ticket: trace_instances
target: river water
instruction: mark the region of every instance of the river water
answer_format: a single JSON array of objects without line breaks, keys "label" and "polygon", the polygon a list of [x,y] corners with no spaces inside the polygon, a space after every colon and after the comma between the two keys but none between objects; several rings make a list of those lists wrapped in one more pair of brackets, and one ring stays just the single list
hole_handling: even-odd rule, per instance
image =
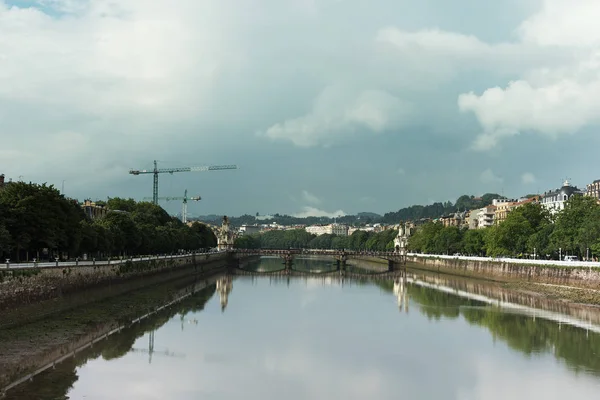
[{"label": "river water", "polygon": [[[455,399],[459,400],[550,399],[599,399],[600,392],[600,317],[592,310],[568,310],[565,306],[513,295],[491,285],[410,271],[406,278],[397,280],[355,281],[324,277],[291,278],[279,277],[225,277],[170,308],[114,335],[7,392],[7,399],[268,399]],[[302,268],[328,269],[332,266],[325,261],[303,261]],[[278,266],[279,260],[264,259],[253,269],[268,270]]]}]

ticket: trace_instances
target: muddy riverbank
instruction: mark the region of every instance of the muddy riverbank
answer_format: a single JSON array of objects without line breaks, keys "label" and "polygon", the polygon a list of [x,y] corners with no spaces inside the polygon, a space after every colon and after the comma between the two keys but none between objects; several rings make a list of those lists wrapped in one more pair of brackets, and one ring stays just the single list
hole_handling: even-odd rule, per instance
[{"label": "muddy riverbank", "polygon": [[[212,286],[214,291],[214,283],[217,275],[223,269],[214,271],[212,277],[202,274],[189,274],[174,275],[169,278],[162,276],[160,281],[144,280],[144,285],[136,287],[106,288],[96,291],[94,295],[95,300],[90,300],[85,292],[62,299],[54,304],[39,304],[0,314],[3,323],[0,327],[0,390],[10,383],[63,356],[75,352],[80,348],[116,329],[129,326],[132,321],[146,314],[155,312],[163,306],[196,290]],[[42,310],[44,314],[31,318],[28,313]],[[170,307],[171,312],[177,312],[177,304]],[[65,303],[78,304],[66,307]],[[115,289],[121,293],[115,295]]]}]

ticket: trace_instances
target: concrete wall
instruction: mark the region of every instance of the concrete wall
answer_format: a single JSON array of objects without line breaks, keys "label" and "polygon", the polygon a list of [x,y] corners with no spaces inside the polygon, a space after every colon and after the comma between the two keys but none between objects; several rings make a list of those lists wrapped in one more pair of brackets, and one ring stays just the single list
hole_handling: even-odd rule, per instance
[{"label": "concrete wall", "polygon": [[225,267],[228,261],[228,253],[206,253],[159,259],[131,261],[119,264],[108,265],[104,264],[93,266],[67,266],[36,268],[0,268],[0,310],[17,305],[27,304],[60,296],[64,294],[82,290],[88,288],[135,278],[165,273],[171,271],[186,269],[198,273],[213,273]]},{"label": "concrete wall", "polygon": [[415,255],[406,257],[410,267],[418,268],[464,276],[479,277],[502,280],[514,280],[558,284],[568,284],[583,287],[600,288],[600,270],[592,267],[573,267],[520,264],[512,262],[485,260],[469,260],[454,258],[423,257]]}]

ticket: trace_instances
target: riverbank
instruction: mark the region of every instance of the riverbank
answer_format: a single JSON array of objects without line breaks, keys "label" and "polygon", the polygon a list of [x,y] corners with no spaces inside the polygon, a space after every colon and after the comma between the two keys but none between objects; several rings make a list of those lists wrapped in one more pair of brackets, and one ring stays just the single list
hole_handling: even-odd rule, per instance
[{"label": "riverbank", "polygon": [[0,311],[53,299],[92,288],[107,286],[140,278],[154,276],[181,270],[190,270],[194,272],[206,272],[223,265],[227,263],[229,256],[225,253],[203,253],[161,258],[153,258],[130,260],[118,263],[74,266],[70,265],[62,265],[39,268],[0,268]]},{"label": "riverbank", "polygon": [[506,288],[538,296],[542,296],[559,301],[589,305],[600,305],[600,270],[593,268],[519,264],[496,261],[464,260],[456,258],[444,258],[409,256],[407,266],[412,269],[436,272],[456,276],[499,282]]},{"label": "riverbank", "polygon": [[[48,303],[25,306],[12,313],[2,313],[4,325],[0,325],[0,394],[5,386],[19,378],[35,372],[39,368],[64,356],[75,355],[79,350],[113,331],[130,325],[142,316],[159,312],[163,306],[203,288],[212,286],[214,291],[215,276],[224,268],[212,270],[211,277],[203,273],[192,274],[188,271],[182,270],[171,276],[160,275],[161,280],[145,278],[135,286],[123,283],[119,288],[105,288],[96,290],[91,301],[87,293],[75,294],[53,304]],[[35,318],[27,317],[28,313],[43,310],[44,314],[37,314]],[[176,312],[178,304],[170,306],[171,313]],[[78,305],[66,307],[65,303],[73,303]],[[18,314],[24,317],[19,319]]]}]

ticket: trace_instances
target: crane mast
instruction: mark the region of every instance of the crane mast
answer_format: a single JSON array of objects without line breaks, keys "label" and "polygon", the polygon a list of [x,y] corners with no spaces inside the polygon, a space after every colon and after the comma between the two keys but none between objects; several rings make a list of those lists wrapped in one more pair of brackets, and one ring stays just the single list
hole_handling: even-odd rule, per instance
[{"label": "crane mast", "polygon": [[[182,221],[183,223],[187,223],[187,202],[188,200],[195,201],[199,201],[201,200],[201,196],[187,198],[187,189],[185,189],[183,197],[158,197],[158,200],[164,200],[168,201],[175,200],[182,200]],[[145,197],[144,200],[149,200],[154,199],[149,197]]]},{"label": "crane mast", "polygon": [[237,165],[223,165],[203,166],[191,167],[169,168],[158,168],[157,161],[153,161],[154,166],[153,170],[130,170],[129,174],[137,176],[143,174],[153,174],[153,196],[152,198],[153,204],[158,205],[159,181],[158,177],[160,173],[169,173],[171,174],[181,172],[203,172],[225,170],[229,170],[238,169]]}]

